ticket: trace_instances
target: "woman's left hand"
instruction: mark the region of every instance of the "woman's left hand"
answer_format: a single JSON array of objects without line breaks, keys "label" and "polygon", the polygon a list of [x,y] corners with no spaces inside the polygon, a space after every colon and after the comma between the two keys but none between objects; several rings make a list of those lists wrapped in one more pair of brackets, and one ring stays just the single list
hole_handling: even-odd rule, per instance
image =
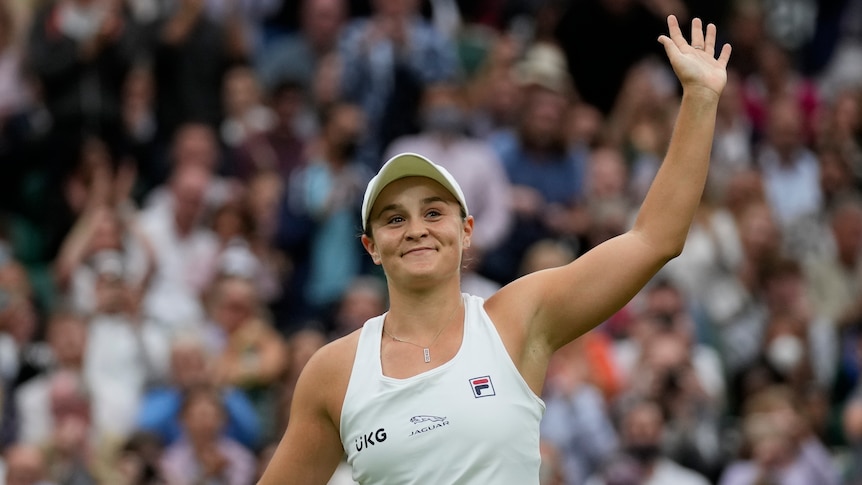
[{"label": "woman's left hand", "polygon": [[716,28],[714,24],[708,24],[705,31],[701,19],[695,17],[692,21],[691,44],[683,37],[677,18],[673,15],[669,15],[667,20],[670,36],[664,35],[659,36],[658,40],[663,46],[674,70],[685,91],[696,89],[704,89],[720,95],[727,81],[726,67],[732,50],[729,44],[724,44],[721,48],[718,58],[715,57],[716,51]]}]

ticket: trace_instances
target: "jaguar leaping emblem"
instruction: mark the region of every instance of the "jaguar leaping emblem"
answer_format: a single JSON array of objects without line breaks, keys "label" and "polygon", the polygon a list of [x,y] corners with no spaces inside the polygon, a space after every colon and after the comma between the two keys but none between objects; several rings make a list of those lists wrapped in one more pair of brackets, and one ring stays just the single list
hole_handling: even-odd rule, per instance
[{"label": "jaguar leaping emblem", "polygon": [[410,418],[411,423],[416,424],[424,422],[442,422],[446,420],[446,418],[437,416],[425,415],[418,415]]}]

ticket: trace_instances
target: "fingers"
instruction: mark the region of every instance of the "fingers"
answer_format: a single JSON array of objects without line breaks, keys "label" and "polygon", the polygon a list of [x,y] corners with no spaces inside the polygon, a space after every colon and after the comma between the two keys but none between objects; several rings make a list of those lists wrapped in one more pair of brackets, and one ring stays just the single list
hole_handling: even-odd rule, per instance
[{"label": "fingers", "polygon": [[704,43],[704,49],[710,56],[714,56],[715,51],[716,31],[716,27],[713,23],[709,23],[706,28],[706,35]]},{"label": "fingers", "polygon": [[677,18],[675,15],[669,15],[667,21],[669,33],[669,37],[678,48],[682,46],[687,44],[681,32]]},{"label": "fingers", "polygon": [[[717,30],[716,26],[712,23],[707,24],[704,32],[703,21],[699,18],[693,18],[691,26],[691,43],[687,42],[681,31],[677,17],[671,14],[667,17],[668,31],[668,36],[660,35],[658,41],[668,48],[671,42],[675,45],[677,49],[683,49],[688,46],[698,50],[702,50],[714,58],[716,45]],[[719,59],[725,66],[729,58],[731,49],[729,44],[725,44],[721,48]]]},{"label": "fingers", "polygon": [[702,22],[701,19],[696,17],[692,20],[691,25],[691,46],[697,49],[703,50],[705,46],[705,42]]},{"label": "fingers", "polygon": [[725,43],[722,47],[718,60],[721,66],[726,67],[730,58],[731,53],[732,49],[730,44]]}]

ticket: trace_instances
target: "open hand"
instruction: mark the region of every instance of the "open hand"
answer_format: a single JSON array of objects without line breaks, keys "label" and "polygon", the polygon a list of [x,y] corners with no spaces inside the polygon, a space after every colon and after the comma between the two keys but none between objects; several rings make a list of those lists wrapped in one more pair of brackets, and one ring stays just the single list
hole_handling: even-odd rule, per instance
[{"label": "open hand", "polygon": [[722,45],[718,58],[715,57],[716,51],[716,28],[714,24],[708,24],[704,33],[701,19],[697,18],[692,19],[691,36],[691,43],[687,42],[682,33],[676,16],[669,15],[667,21],[670,36],[664,35],[659,36],[658,40],[664,47],[673,69],[682,85],[684,90],[692,90],[705,89],[720,95],[727,81],[726,67],[731,53],[731,46],[727,44]]}]

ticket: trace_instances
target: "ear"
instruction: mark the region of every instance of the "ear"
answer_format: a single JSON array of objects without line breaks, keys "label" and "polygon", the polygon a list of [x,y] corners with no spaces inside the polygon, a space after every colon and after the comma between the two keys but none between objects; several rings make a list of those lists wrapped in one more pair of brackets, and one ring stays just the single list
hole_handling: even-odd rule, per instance
[{"label": "ear", "polygon": [[474,219],[472,215],[470,215],[464,220],[463,229],[464,235],[463,233],[462,244],[463,248],[466,249],[470,247],[471,243],[471,239],[474,227]]},{"label": "ear", "polygon": [[380,257],[375,244],[374,240],[365,234],[361,234],[361,240],[362,244],[366,251],[371,257],[375,265],[380,265],[381,263]]}]

